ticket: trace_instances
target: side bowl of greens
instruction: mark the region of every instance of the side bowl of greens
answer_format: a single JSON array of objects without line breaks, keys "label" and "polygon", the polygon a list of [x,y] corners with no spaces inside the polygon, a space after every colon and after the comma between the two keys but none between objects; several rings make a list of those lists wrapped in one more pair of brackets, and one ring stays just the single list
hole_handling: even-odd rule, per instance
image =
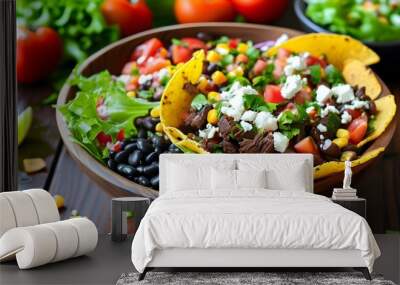
[{"label": "side bowl of greens", "polygon": [[[392,7],[389,0],[380,1],[368,0],[351,0],[347,1],[327,0],[317,1],[311,0],[294,0],[294,10],[304,30],[308,32],[330,33],[347,34],[361,41],[380,55],[381,61],[377,66],[380,72],[387,73],[392,72],[386,68],[397,66],[400,62],[400,55],[398,51],[400,48],[400,5],[395,8]],[[381,12],[385,12],[385,16],[381,16]],[[381,2],[385,4],[378,4]]]}]

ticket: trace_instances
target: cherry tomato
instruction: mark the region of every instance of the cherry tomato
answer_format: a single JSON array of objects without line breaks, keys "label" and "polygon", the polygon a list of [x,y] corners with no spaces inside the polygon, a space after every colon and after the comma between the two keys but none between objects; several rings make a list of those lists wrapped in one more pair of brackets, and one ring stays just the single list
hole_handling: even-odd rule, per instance
[{"label": "cherry tomato", "polygon": [[304,89],[303,89],[296,93],[296,94],[294,98],[294,102],[297,104],[301,105],[312,100],[312,96],[311,93]]},{"label": "cherry tomato", "polygon": [[311,55],[307,57],[306,62],[307,66],[317,65],[318,63],[321,67],[325,68],[327,66],[327,62],[324,60],[314,56],[312,56]]},{"label": "cherry tomato", "polygon": [[16,63],[17,73],[17,79],[19,83],[32,83],[46,78],[50,73],[54,71],[61,60],[63,52],[63,44],[61,39],[57,32],[51,28],[45,27],[38,28],[36,31],[31,31],[26,28],[18,27],[17,32],[17,59]]},{"label": "cherry tomato", "polygon": [[238,44],[240,43],[240,39],[236,38],[232,38],[234,39],[229,39],[228,46],[229,44],[229,47],[234,49],[237,48]]},{"label": "cherry tomato", "polygon": [[149,57],[154,56],[163,48],[163,43],[157,38],[151,38],[142,44],[138,46],[132,54],[131,56],[131,60],[136,61],[138,61],[138,64],[143,64]]},{"label": "cherry tomato", "polygon": [[351,116],[353,120],[361,116],[362,114],[362,110],[356,109],[348,109],[344,110],[347,111]]},{"label": "cherry tomato", "polygon": [[192,52],[189,48],[182,46],[175,45],[171,47],[172,59],[173,63],[176,64],[188,61],[192,56]]},{"label": "cherry tomato", "polygon": [[266,102],[273,103],[280,103],[286,100],[282,97],[280,87],[276,85],[267,85],[264,92],[264,99]]},{"label": "cherry tomato", "polygon": [[250,22],[261,23],[268,23],[276,20],[280,18],[283,14],[288,6],[289,0],[232,0],[233,3],[236,9],[246,20]]},{"label": "cherry tomato", "polygon": [[101,144],[99,145],[105,146],[108,144],[106,143],[112,142],[112,138],[111,136],[104,133],[105,132],[102,132],[98,133],[96,137],[98,142]]},{"label": "cherry tomato", "polygon": [[286,62],[286,60],[291,54],[292,53],[288,50],[283,48],[279,48],[277,54],[277,59],[281,60],[285,60]]},{"label": "cherry tomato", "polygon": [[319,154],[319,152],[318,148],[313,139],[309,136],[305,138],[301,140],[301,141],[294,145],[294,149],[299,153],[304,153]]},{"label": "cherry tomato", "polygon": [[170,61],[166,59],[158,57],[151,57],[146,61],[145,65],[141,66],[139,69],[141,73],[146,74],[150,74],[160,70],[165,67],[169,66],[170,65]]},{"label": "cherry tomato", "polygon": [[201,49],[207,50],[207,46],[206,45],[203,41],[196,38],[182,38],[181,41],[187,45],[187,47],[193,51]]},{"label": "cherry tomato", "polygon": [[368,126],[368,117],[364,115],[363,115],[353,120],[350,124],[348,128],[348,130],[350,134],[349,142],[353,144],[357,144],[362,141],[366,134]]},{"label": "cherry tomato", "polygon": [[124,129],[122,129],[117,133],[116,138],[118,141],[123,141],[125,138],[125,133]]},{"label": "cherry tomato", "polygon": [[230,0],[176,0],[174,8],[176,17],[178,22],[181,23],[206,22],[229,21],[233,21],[235,17],[235,11],[233,6]]},{"label": "cherry tomato", "polygon": [[102,13],[108,24],[115,24],[119,27],[121,32],[124,37],[135,33],[143,31],[152,27],[152,13],[146,4],[144,0],[139,0],[135,2],[127,0],[105,0],[102,5],[101,8]]}]

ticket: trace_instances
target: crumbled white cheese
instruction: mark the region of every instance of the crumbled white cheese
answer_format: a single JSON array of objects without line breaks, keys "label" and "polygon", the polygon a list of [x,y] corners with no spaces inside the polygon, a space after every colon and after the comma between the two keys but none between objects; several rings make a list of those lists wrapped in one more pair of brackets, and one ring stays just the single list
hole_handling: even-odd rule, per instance
[{"label": "crumbled white cheese", "polygon": [[320,137],[321,140],[324,140],[325,137],[321,134]]},{"label": "crumbled white cheese", "polygon": [[324,150],[325,150],[329,148],[332,143],[333,142],[329,139],[327,139],[323,142],[322,147]]},{"label": "crumbled white cheese", "polygon": [[321,132],[323,133],[328,131],[326,130],[328,130],[326,126],[321,123],[317,125],[317,129]]},{"label": "crumbled white cheese", "polygon": [[237,81],[233,83],[233,85],[228,89],[230,90],[223,91],[221,94],[221,100],[229,100],[234,97],[236,96],[251,95],[258,95],[258,94],[257,90],[256,90],[249,85],[247,86],[243,86],[238,82]]},{"label": "crumbled white cheese", "polygon": [[237,95],[235,96],[229,100],[229,103],[231,107],[237,110],[241,113],[243,113],[244,109],[244,105],[243,96],[241,95]]},{"label": "crumbled white cheese", "polygon": [[290,56],[287,60],[286,67],[285,65],[284,72],[286,76],[288,76],[293,75],[295,71],[301,71],[305,69],[307,67],[305,59],[303,56]]},{"label": "crumbled white cheese", "polygon": [[286,136],[279,132],[274,132],[273,135],[274,149],[278,152],[284,153],[287,148],[289,143],[289,140]]},{"label": "crumbled white cheese", "polygon": [[362,101],[358,99],[354,99],[351,104],[347,104],[343,106],[343,109],[352,109],[350,110],[359,109],[369,109],[369,102],[367,101]]},{"label": "crumbled white cheese", "polygon": [[250,131],[254,128],[253,127],[252,124],[249,123],[245,121],[241,121],[240,124],[243,129],[245,132]]},{"label": "crumbled white cheese", "polygon": [[141,85],[145,84],[147,81],[151,81],[153,77],[151,74],[143,74],[139,76],[138,83]]},{"label": "crumbled white cheese", "polygon": [[288,40],[289,38],[290,37],[286,34],[282,34],[275,42],[275,46],[278,46],[282,44]]},{"label": "crumbled white cheese", "polygon": [[332,88],[332,91],[333,95],[337,97],[337,103],[345,103],[351,101],[355,98],[354,93],[354,92],[351,86],[347,84],[340,84]]},{"label": "crumbled white cheese", "polygon": [[227,107],[223,106],[221,109],[221,113],[233,118],[235,122],[236,121],[239,121],[241,117],[242,113],[241,111],[231,107]]},{"label": "crumbled white cheese", "polygon": [[324,104],[327,100],[331,98],[332,94],[332,93],[331,89],[324,85],[319,85],[316,91],[316,99],[320,104]]},{"label": "crumbled white cheese", "polygon": [[117,80],[123,82],[125,84],[129,83],[131,79],[131,76],[129,75],[123,74],[125,75],[119,75],[121,76],[117,77]]},{"label": "crumbled white cheese", "polygon": [[342,124],[346,124],[352,121],[352,116],[346,111],[344,111],[341,116],[341,122]]},{"label": "crumbled white cheese", "polygon": [[250,122],[254,121],[257,115],[257,112],[250,110],[245,111],[242,115],[241,120]]},{"label": "crumbled white cheese", "polygon": [[168,69],[164,68],[162,68],[158,73],[157,75],[159,79],[161,79],[165,77],[169,76],[169,72]]},{"label": "crumbled white cheese", "polygon": [[205,129],[201,130],[199,130],[199,136],[204,139],[206,138],[209,139],[213,138],[216,133],[218,132],[219,128],[214,126],[210,124],[207,124]]},{"label": "crumbled white cheese", "polygon": [[227,55],[229,52],[230,51],[226,48],[217,46],[215,50],[216,52],[222,55]]},{"label": "crumbled white cheese", "polygon": [[264,129],[262,130],[272,131],[277,129],[278,127],[277,123],[277,119],[270,113],[263,111],[258,113],[254,121],[255,124],[258,129]]},{"label": "crumbled white cheese", "polygon": [[400,27],[400,15],[396,14],[393,14],[390,16],[390,20],[392,24],[393,25],[397,27]]},{"label": "crumbled white cheese", "polygon": [[335,113],[339,113],[339,112],[334,106],[330,105],[326,106],[321,112],[321,116],[322,118],[327,116],[330,112]]},{"label": "crumbled white cheese", "polygon": [[304,81],[302,80],[300,75],[291,75],[287,77],[286,81],[282,87],[281,89],[281,93],[284,98],[289,99],[293,98],[296,94],[298,92],[301,90],[303,85]]}]

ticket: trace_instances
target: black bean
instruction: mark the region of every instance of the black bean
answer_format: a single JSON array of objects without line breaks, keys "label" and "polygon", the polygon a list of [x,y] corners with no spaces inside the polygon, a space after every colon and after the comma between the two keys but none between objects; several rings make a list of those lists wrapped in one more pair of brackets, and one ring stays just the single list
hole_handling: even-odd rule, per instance
[{"label": "black bean", "polygon": [[122,151],[118,152],[115,156],[114,160],[118,163],[125,163],[127,160],[129,156],[129,152],[125,151]]},{"label": "black bean", "polygon": [[213,38],[210,34],[202,32],[198,32],[200,33],[197,33],[197,38],[205,42],[211,41]]},{"label": "black bean", "polygon": [[132,142],[134,143],[127,144],[124,149],[126,151],[130,153],[131,153],[135,150],[137,149],[137,144],[136,142]]},{"label": "black bean", "polygon": [[168,149],[169,152],[172,153],[182,153],[182,152],[176,145],[172,144],[171,144]]},{"label": "black bean", "polygon": [[207,67],[206,74],[209,75],[213,74],[213,73],[219,69],[218,65],[213,63],[210,63]]},{"label": "black bean", "polygon": [[126,144],[129,144],[134,143],[138,140],[137,139],[136,137],[133,137],[125,140]]},{"label": "black bean", "polygon": [[144,172],[144,166],[140,165],[141,166],[137,166],[136,169],[138,172],[138,173],[143,174]]},{"label": "black bean", "polygon": [[156,174],[158,174],[159,169],[158,164],[154,163],[153,163],[150,165],[144,166],[143,171],[144,175],[148,176],[146,177],[152,176]]},{"label": "black bean", "polygon": [[144,155],[143,154],[140,150],[135,150],[134,152],[130,154],[128,159],[128,163],[133,166],[137,166],[140,165],[141,160],[142,160]]},{"label": "black bean", "polygon": [[144,118],[142,117],[138,117],[140,118],[136,118],[135,122],[135,126],[139,128],[142,128],[143,126],[143,122]]},{"label": "black bean", "polygon": [[143,126],[148,130],[154,132],[155,130],[155,126],[156,126],[158,122],[159,124],[159,119],[149,117],[145,118],[143,122]]},{"label": "black bean", "polygon": [[154,149],[154,153],[155,152],[159,154],[163,153],[163,149],[160,147],[155,147]]},{"label": "black bean", "polygon": [[158,160],[159,156],[159,153],[155,152],[151,152],[153,153],[148,154],[145,159],[145,163],[148,164],[149,164],[157,160]]},{"label": "black bean", "polygon": [[118,163],[112,159],[109,159],[107,162],[107,166],[111,169],[115,171],[117,170]]},{"label": "black bean", "polygon": [[126,164],[119,164],[117,168],[118,170],[118,172],[127,177],[130,177],[134,176],[138,174],[137,170],[131,166]]},{"label": "black bean", "polygon": [[138,139],[137,144],[137,146],[138,150],[142,151],[144,155],[145,155],[153,151],[153,147],[151,145],[147,140],[143,139]]},{"label": "black bean", "polygon": [[157,148],[157,147],[161,149],[166,149],[168,146],[169,142],[162,136],[161,136],[156,135],[152,137],[152,142],[154,147]]},{"label": "black bean", "polygon": [[147,138],[147,132],[144,128],[141,128],[138,130],[137,137],[142,139],[144,138]]},{"label": "black bean", "polygon": [[110,151],[109,156],[109,158],[114,159],[116,154],[116,152],[112,151]]},{"label": "black bean", "polygon": [[142,185],[144,186],[148,186],[146,187],[150,186],[150,182],[149,179],[144,176],[140,176],[137,178],[137,182]]},{"label": "black bean", "polygon": [[156,176],[152,178],[151,178],[150,182],[152,187],[156,189],[160,188],[159,187],[159,177],[158,175]]},{"label": "black bean", "polygon": [[372,101],[370,101],[369,104],[369,112],[370,114],[375,115],[377,113],[377,109],[376,104]]}]

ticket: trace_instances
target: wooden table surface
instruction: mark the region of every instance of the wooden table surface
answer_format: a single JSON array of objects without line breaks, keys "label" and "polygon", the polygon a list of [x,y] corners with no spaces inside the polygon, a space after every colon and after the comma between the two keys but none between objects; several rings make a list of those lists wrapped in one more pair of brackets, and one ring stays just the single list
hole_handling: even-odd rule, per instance
[{"label": "wooden table surface", "polygon": [[[55,121],[55,109],[51,106],[45,106],[41,105],[42,100],[51,94],[51,88],[47,82],[33,86],[19,86],[18,108],[20,113],[28,104],[34,107],[34,118],[33,125],[27,138],[19,148],[19,165],[22,170],[21,161],[25,158],[45,158],[47,165],[46,170],[33,175],[28,175],[21,171],[19,175],[19,189],[42,188],[48,190],[53,194],[61,194],[65,199],[66,208],[62,213],[62,218],[68,218],[75,208],[81,216],[86,216],[95,222],[100,233],[108,233],[110,228],[110,196],[99,186],[81,171],[78,166],[69,156],[62,144]],[[382,233],[388,229],[400,231],[400,132],[398,128],[390,146],[383,157],[362,173],[355,178],[354,187],[359,190],[359,196],[367,199],[367,220],[375,233]],[[288,27],[300,30],[301,28],[292,10],[289,10],[285,16],[276,25]],[[400,80],[381,75],[391,91],[396,95],[399,107],[400,89]]]}]

